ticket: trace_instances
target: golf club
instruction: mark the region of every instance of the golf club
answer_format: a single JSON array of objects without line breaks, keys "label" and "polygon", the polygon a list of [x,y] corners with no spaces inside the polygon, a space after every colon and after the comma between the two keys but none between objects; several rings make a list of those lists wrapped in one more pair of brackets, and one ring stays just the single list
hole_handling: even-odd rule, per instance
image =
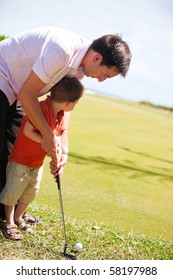
[{"label": "golf club", "polygon": [[64,249],[63,253],[61,253],[61,257],[62,255],[63,257],[68,259],[75,260],[77,259],[75,255],[67,254],[66,251],[68,244],[67,245],[66,234],[66,228],[65,223],[64,212],[63,208],[62,195],[61,188],[60,177],[61,176],[57,175],[56,180],[58,189],[59,197],[60,205],[62,220],[64,234],[64,238],[65,242]]}]

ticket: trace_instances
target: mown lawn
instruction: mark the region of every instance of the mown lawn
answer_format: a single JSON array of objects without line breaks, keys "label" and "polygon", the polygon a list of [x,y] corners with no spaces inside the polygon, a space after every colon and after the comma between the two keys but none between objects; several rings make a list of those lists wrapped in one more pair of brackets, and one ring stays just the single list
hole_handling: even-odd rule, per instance
[{"label": "mown lawn", "polygon": [[[66,216],[67,240],[68,244],[67,253],[75,255],[78,260],[173,260],[173,243],[161,238],[157,239],[149,237],[143,234],[139,235],[132,232],[125,232],[115,229],[108,228],[104,225],[99,225],[95,223],[92,223],[86,220],[80,221]],[[8,240],[0,233],[1,246],[0,255],[0,260],[61,260],[65,259],[61,255],[64,249],[64,240],[62,228],[61,216],[59,212],[47,207],[40,208],[35,204],[30,211],[32,211],[43,220],[42,225],[32,226],[35,230],[34,235],[30,235],[24,234],[24,239],[21,241],[16,241]],[[84,248],[80,251],[76,251],[74,246],[77,242],[81,242]]]},{"label": "mown lawn", "polygon": [[[126,102],[102,96],[92,95],[85,95],[71,115],[70,132],[69,136],[70,148],[69,160],[62,178],[62,192],[67,228],[67,233],[69,246],[68,250],[77,254],[78,259],[173,259],[173,218],[172,213],[173,187],[172,183],[173,179],[173,115],[165,111],[146,107],[138,104]],[[49,159],[46,158],[43,178],[39,195],[30,208],[30,212],[43,219],[43,225],[37,226],[34,236],[26,236],[22,242],[15,242],[7,240],[1,234],[2,249],[0,259],[61,259],[60,253],[63,249],[64,244],[57,186],[49,170]],[[80,252],[73,251],[75,242],[82,242],[85,248]]]},{"label": "mown lawn", "polygon": [[[69,160],[62,179],[64,207],[66,212],[70,217],[80,220],[86,219],[92,222],[96,222],[101,223],[114,229],[118,229],[141,234],[146,234],[152,237],[162,237],[172,241],[173,233],[173,219],[172,212],[173,190],[172,184],[173,178],[173,115],[167,112],[145,107],[139,105],[105,97],[92,95],[86,95],[80,102],[72,114],[70,128],[70,153]],[[57,189],[53,179],[49,172],[48,160],[47,159],[40,193],[37,199],[37,203],[41,205],[45,204],[57,209]]]}]

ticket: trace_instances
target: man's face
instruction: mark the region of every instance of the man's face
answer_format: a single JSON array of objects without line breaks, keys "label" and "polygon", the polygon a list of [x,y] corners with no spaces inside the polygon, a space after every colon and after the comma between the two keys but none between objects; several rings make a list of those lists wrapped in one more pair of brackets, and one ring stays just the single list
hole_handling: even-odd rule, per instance
[{"label": "man's face", "polygon": [[98,55],[98,56],[93,57],[90,63],[84,63],[83,68],[84,74],[88,77],[96,78],[99,82],[101,82],[107,79],[107,78],[111,78],[116,76],[120,74],[120,72],[114,67],[108,68],[108,67],[104,65],[100,65],[101,61],[102,61],[102,57]]}]

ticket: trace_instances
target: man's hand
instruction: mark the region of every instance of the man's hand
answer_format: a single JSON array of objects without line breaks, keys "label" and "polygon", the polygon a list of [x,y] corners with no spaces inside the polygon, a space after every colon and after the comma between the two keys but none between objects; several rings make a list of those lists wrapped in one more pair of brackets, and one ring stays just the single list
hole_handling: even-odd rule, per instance
[{"label": "man's hand", "polygon": [[58,174],[56,174],[62,176],[63,174],[64,169],[68,159],[68,155],[64,154],[61,155],[61,161],[60,159]]},{"label": "man's hand", "polygon": [[56,137],[55,139],[53,132],[52,135],[49,136],[53,136],[48,138],[44,137],[42,138],[42,142],[41,144],[43,149],[47,152],[47,156],[51,157],[54,162],[54,164],[58,165],[58,160],[59,162],[58,158],[57,149],[57,144]]},{"label": "man's hand", "polygon": [[66,164],[68,159],[68,155],[64,154],[61,154],[61,158],[59,163],[58,166],[57,166],[53,160],[51,160],[49,165],[50,165],[51,174],[54,176],[55,179],[57,175],[62,176],[63,174],[64,168]]}]

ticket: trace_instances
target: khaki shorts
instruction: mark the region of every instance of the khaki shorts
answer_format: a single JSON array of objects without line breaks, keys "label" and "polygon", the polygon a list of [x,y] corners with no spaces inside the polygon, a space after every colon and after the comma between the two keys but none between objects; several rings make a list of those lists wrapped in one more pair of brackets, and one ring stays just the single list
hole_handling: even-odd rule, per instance
[{"label": "khaki shorts", "polygon": [[17,204],[18,200],[24,203],[28,204],[32,202],[37,195],[38,194],[43,170],[43,166],[39,168],[34,168],[28,167],[24,165],[13,162],[9,162],[7,166],[7,180],[6,184],[4,188],[0,194],[0,203],[2,203],[8,206],[12,206]]}]

